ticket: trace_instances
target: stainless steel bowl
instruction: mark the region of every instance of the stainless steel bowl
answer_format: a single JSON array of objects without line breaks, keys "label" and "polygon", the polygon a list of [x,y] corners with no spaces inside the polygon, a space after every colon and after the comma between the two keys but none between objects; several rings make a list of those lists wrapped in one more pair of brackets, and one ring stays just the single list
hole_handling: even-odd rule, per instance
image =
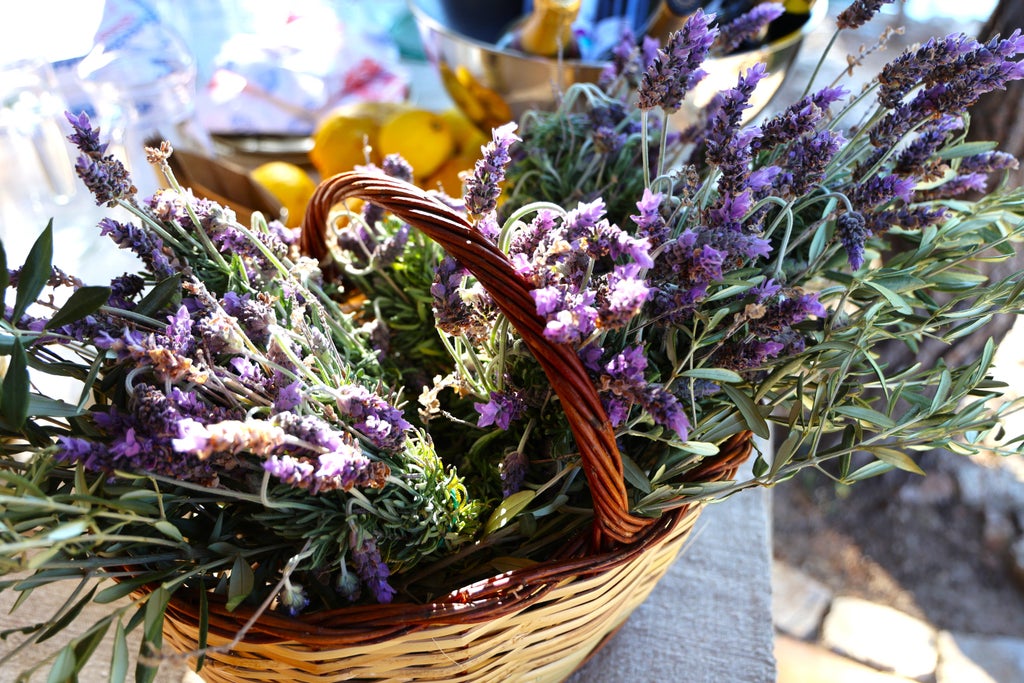
[{"label": "stainless steel bowl", "polygon": [[[468,24],[464,15],[453,17],[441,0],[408,0],[420,34],[427,56],[439,71],[443,84],[456,105],[484,131],[517,118],[527,109],[552,109],[556,104],[560,93],[575,82],[596,82],[604,65],[592,62],[543,58],[496,46],[486,30],[472,36],[456,30],[453,25],[464,27]],[[738,74],[759,62],[766,62],[769,76],[761,81],[751,100],[751,107],[745,112],[747,121],[764,108],[782,84],[805,36],[817,27],[827,13],[827,0],[816,0],[808,17],[799,27],[759,48],[707,60],[704,65],[708,75],[693,92],[688,94],[683,107],[672,119],[673,125],[682,128],[695,120],[695,112],[707,104],[715,93],[734,86]]]}]

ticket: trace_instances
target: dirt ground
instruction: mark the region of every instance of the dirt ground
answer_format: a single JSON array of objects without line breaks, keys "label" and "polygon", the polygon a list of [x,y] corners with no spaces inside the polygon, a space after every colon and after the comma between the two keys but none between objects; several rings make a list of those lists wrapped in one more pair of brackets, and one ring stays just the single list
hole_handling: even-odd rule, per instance
[{"label": "dirt ground", "polygon": [[926,620],[941,629],[978,634],[1018,636],[1024,632],[1024,584],[1014,574],[1005,547],[986,537],[985,513],[961,503],[955,494],[955,485],[936,457],[927,457],[923,465],[935,487],[950,486],[951,495],[930,501],[908,501],[900,490],[921,485],[906,475],[893,473],[840,490],[827,478],[809,473],[774,488],[774,556],[827,585],[835,594],[855,596],[893,607]]}]

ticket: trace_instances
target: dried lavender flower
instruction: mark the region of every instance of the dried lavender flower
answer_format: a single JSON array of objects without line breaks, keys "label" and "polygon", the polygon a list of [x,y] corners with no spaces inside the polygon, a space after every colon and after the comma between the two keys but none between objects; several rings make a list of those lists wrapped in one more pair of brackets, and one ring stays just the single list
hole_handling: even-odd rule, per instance
[{"label": "dried lavender flower", "polygon": [[644,72],[638,91],[638,106],[642,111],[660,107],[669,114],[678,110],[687,92],[693,89],[707,73],[699,67],[705,60],[719,30],[709,26],[713,15],[706,15],[702,9],[697,9],[687,20],[682,28],[670,34],[665,45]]},{"label": "dried lavender flower", "polygon": [[770,23],[781,16],[785,11],[785,7],[779,2],[763,2],[754,6],[749,10],[742,14],[720,28],[720,32],[714,46],[723,54],[728,54],[737,50],[745,41],[754,39],[765,30]]},{"label": "dried lavender flower", "polygon": [[839,29],[855,29],[860,27],[870,21],[883,5],[891,3],[894,0],[855,0],[851,5],[839,13],[836,20],[837,25]]}]

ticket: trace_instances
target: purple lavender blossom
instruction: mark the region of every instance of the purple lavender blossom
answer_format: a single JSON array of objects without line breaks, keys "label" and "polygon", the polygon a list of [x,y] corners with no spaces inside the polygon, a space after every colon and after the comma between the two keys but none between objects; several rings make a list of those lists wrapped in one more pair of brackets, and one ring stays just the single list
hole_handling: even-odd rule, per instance
[{"label": "purple lavender blossom", "polygon": [[388,582],[390,570],[383,560],[376,542],[372,536],[358,534],[353,530],[350,541],[350,547],[352,551],[352,560],[356,573],[362,581],[371,591],[378,603],[390,603],[396,592]]},{"label": "purple lavender blossom", "polygon": [[500,476],[502,483],[502,495],[506,498],[515,493],[521,490],[529,465],[529,460],[525,453],[517,450],[506,454],[500,466]]},{"label": "purple lavender blossom", "polygon": [[668,114],[678,110],[687,92],[695,87],[706,74],[701,67],[718,33],[718,29],[709,27],[712,16],[706,15],[701,8],[691,15],[682,28],[670,35],[664,48],[659,51],[644,73],[638,91],[638,106],[642,111],[660,107]]},{"label": "purple lavender blossom", "polygon": [[845,138],[838,132],[826,129],[816,133],[802,136],[792,143],[784,161],[782,171],[775,180],[776,187],[784,198],[801,197],[816,185],[824,181],[827,167],[845,142]]},{"label": "purple lavender blossom", "polygon": [[492,130],[492,140],[483,149],[483,157],[476,162],[473,173],[466,180],[465,200],[467,210],[470,215],[480,218],[494,211],[501,191],[500,186],[505,177],[505,170],[511,159],[509,149],[513,143],[522,140],[515,133],[517,125],[514,121]]},{"label": "purple lavender blossom", "polygon": [[877,97],[880,103],[888,107],[896,107],[910,91],[930,72],[956,62],[966,54],[977,49],[979,45],[977,41],[963,34],[951,34],[943,38],[932,38],[915,50],[908,50],[882,68],[877,77],[880,85]]},{"label": "purple lavender blossom", "polygon": [[867,221],[867,228],[870,234],[884,234],[891,226],[896,225],[912,230],[919,230],[932,225],[936,225],[944,220],[947,211],[946,207],[910,206],[903,206],[896,209],[877,211],[865,217]]},{"label": "purple lavender blossom", "polygon": [[970,193],[985,193],[988,183],[988,175],[984,173],[969,173],[957,175],[931,190],[916,193],[915,199],[919,201],[930,201],[958,197]]},{"label": "purple lavender blossom", "polygon": [[120,248],[129,250],[138,256],[154,276],[160,280],[171,276],[178,272],[178,260],[172,256],[170,250],[166,248],[161,238],[130,223],[122,223],[110,218],[105,217],[99,221],[100,234],[111,238]]},{"label": "purple lavender blossom", "polygon": [[477,422],[478,427],[496,426],[502,430],[507,430],[512,422],[520,418],[525,411],[526,405],[518,391],[505,391],[499,392],[491,391],[488,403],[474,403],[474,408],[480,415]]},{"label": "purple lavender blossom", "polygon": [[824,88],[790,105],[787,109],[771,118],[761,125],[761,136],[751,143],[755,152],[772,149],[808,133],[814,132],[830,108],[832,104],[848,94],[846,88],[836,87],[834,88]]},{"label": "purple lavender blossom", "polygon": [[711,166],[717,166],[719,171],[718,186],[720,193],[737,194],[748,187],[751,164],[754,152],[753,145],[761,134],[760,128],[753,126],[741,129],[740,126],[744,111],[750,107],[749,99],[757,84],[766,74],[765,65],[759,62],[739,77],[737,87],[718,93],[709,106],[707,123],[696,150],[702,150],[705,163]]},{"label": "purple lavender blossom", "polygon": [[62,437],[58,442],[57,458],[66,462],[81,462],[89,471],[112,472],[117,469],[138,472],[148,472],[209,485],[216,484],[218,470],[226,465],[224,458],[201,459],[193,455],[176,453],[172,446],[172,438],[178,434],[178,424],[183,420],[196,418],[220,420],[234,417],[232,410],[204,405],[195,394],[174,387],[166,394],[150,385],[141,384],[136,386],[128,413],[112,407],[108,412],[94,412],[93,418],[103,438],[95,441],[76,437]]},{"label": "purple lavender blossom", "polygon": [[382,162],[382,170],[384,174],[390,177],[407,182],[413,181],[414,174],[412,166],[400,155],[396,154],[390,154],[385,156]]},{"label": "purple lavender blossom", "polygon": [[274,413],[280,413],[292,411],[301,404],[303,396],[303,383],[299,380],[295,380],[279,390],[273,404],[272,409]]},{"label": "purple lavender blossom", "polygon": [[983,153],[962,158],[959,168],[959,173],[976,173],[974,172],[987,173],[1010,169],[1017,169],[1019,166],[1019,162],[1013,155],[999,151],[992,151]]},{"label": "purple lavender blossom", "polygon": [[376,268],[384,268],[393,264],[402,254],[409,239],[411,230],[409,224],[403,223],[394,234],[389,236],[382,241],[374,251],[373,257],[376,262]]},{"label": "purple lavender blossom", "polygon": [[855,0],[851,5],[841,12],[837,17],[836,22],[839,29],[854,29],[858,28],[871,20],[881,7],[881,6],[892,2],[894,0]]},{"label": "purple lavender blossom", "polygon": [[256,344],[261,346],[266,344],[270,335],[270,326],[276,322],[276,316],[273,309],[265,299],[259,296],[255,297],[249,293],[239,294],[229,290],[224,295],[220,303],[225,312],[236,319],[248,338]]},{"label": "purple lavender blossom", "polygon": [[165,333],[168,347],[176,353],[186,356],[191,353],[195,345],[192,335],[192,320],[188,310],[185,306],[180,306],[174,314],[167,316],[168,324]]},{"label": "purple lavender blossom", "polygon": [[648,188],[644,188],[642,197],[636,204],[638,213],[629,217],[636,224],[638,236],[647,238],[652,245],[658,246],[668,237],[669,231],[668,225],[661,213],[660,209],[664,196],[660,193],[653,192]]},{"label": "purple lavender blossom", "polygon": [[343,444],[339,450],[323,453],[318,456],[297,456],[289,454],[271,455],[263,463],[263,469],[285,484],[297,489],[307,490],[314,495],[336,490],[349,491],[354,488],[383,488],[391,469],[384,463],[371,460],[350,444]]},{"label": "purple lavender blossom", "polygon": [[412,426],[404,418],[401,411],[380,397],[361,386],[349,384],[338,388],[335,393],[336,404],[342,414],[354,420],[356,429],[362,433],[377,447],[385,450],[396,451],[400,450],[404,443],[406,430]]},{"label": "purple lavender blossom", "polygon": [[[927,62],[916,54],[900,65],[905,74],[890,75],[894,83],[885,96],[894,102],[889,113],[870,129],[870,138],[873,145],[882,149],[897,144],[904,135],[930,119],[962,113],[975,104],[983,94],[1005,88],[1008,82],[1024,78],[1024,64],[1007,59],[1024,50],[1024,40],[1017,33],[1005,41],[994,40],[983,46],[966,39],[962,49],[970,49],[954,59],[949,59],[937,65]],[[920,82],[922,89],[908,102],[896,101]]]},{"label": "purple lavender blossom", "polygon": [[100,127],[93,128],[87,114],[83,111],[77,116],[66,110],[65,117],[72,127],[74,133],[66,137],[81,153],[89,155],[103,155],[109,144],[100,142]]},{"label": "purple lavender blossom", "polygon": [[285,443],[286,433],[282,428],[273,423],[262,420],[227,420],[206,424],[187,417],[178,423],[178,436],[173,441],[174,449],[180,453],[189,453],[205,459],[217,454],[234,455],[247,450],[258,456],[268,456]]},{"label": "purple lavender blossom", "polygon": [[647,387],[642,400],[643,406],[655,423],[674,431],[681,440],[687,440],[690,424],[685,412],[685,408],[675,395],[659,386],[652,385]]},{"label": "purple lavender blossom", "polygon": [[435,323],[439,329],[454,336],[461,334],[473,326],[474,315],[462,297],[462,282],[468,273],[453,257],[445,256],[438,264],[434,280],[430,289],[433,302],[432,306]]},{"label": "purple lavender blossom", "polygon": [[[933,124],[920,131],[919,135],[902,149],[897,156],[892,173],[905,176],[913,176],[923,180],[935,180],[943,176],[944,164],[936,157],[937,153],[949,139],[952,133],[963,129],[964,125],[963,119],[958,116],[943,116]],[[875,165],[877,159],[872,158],[861,166]],[[880,149],[875,153],[882,156],[887,150]]]},{"label": "purple lavender blossom", "polygon": [[300,614],[309,605],[310,600],[303,587],[299,584],[287,580],[278,597],[279,608],[288,615],[294,617]]},{"label": "purple lavender blossom", "polygon": [[855,272],[863,266],[865,242],[869,234],[864,216],[858,212],[844,212],[836,218],[836,230],[841,243],[846,250],[849,264]]},{"label": "purple lavender blossom", "polygon": [[784,6],[777,2],[764,2],[755,6],[726,25],[722,27],[715,46],[725,54],[733,52],[745,41],[756,38],[770,23],[781,16],[785,11]]},{"label": "purple lavender blossom", "polygon": [[146,282],[141,276],[131,273],[126,273],[112,279],[110,284],[111,292],[108,302],[108,306],[125,310],[132,310],[135,306],[134,300],[143,292],[146,286]]},{"label": "purple lavender blossom", "polygon": [[847,191],[848,198],[856,210],[866,212],[898,199],[908,203],[911,201],[916,180],[909,178],[904,178],[893,174],[882,176],[873,176],[854,185]]},{"label": "purple lavender blossom", "polygon": [[616,266],[608,278],[607,292],[599,304],[598,326],[603,329],[620,329],[630,322],[640,311],[643,305],[647,301],[650,291],[644,278],[638,276],[641,268],[639,264],[633,263],[623,266]]},{"label": "purple lavender blossom", "polygon": [[565,285],[553,285],[531,291],[537,307],[537,314],[547,319],[543,334],[552,342],[566,344],[579,344],[595,330],[599,311],[595,308],[596,294],[590,290],[579,290],[573,286]]},{"label": "purple lavender blossom", "polygon": [[122,163],[111,155],[104,155],[107,145],[99,142],[99,128],[93,129],[90,120],[84,112],[77,116],[66,111],[65,116],[75,132],[66,138],[75,145],[81,153],[76,162],[75,170],[95,199],[97,205],[115,206],[120,201],[133,202],[137,191],[132,183],[127,170]]}]

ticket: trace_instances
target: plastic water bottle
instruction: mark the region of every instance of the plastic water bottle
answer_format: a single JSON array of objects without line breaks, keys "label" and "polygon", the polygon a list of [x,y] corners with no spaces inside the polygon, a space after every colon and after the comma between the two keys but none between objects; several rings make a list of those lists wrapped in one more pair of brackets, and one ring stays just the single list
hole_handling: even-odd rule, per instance
[{"label": "plastic water bottle", "polygon": [[195,114],[196,80],[196,62],[182,38],[164,23],[152,7],[137,0],[107,0],[93,49],[80,62],[77,69],[78,76],[92,100],[100,122],[113,144],[122,146],[136,185],[143,194],[150,193],[159,185],[156,175],[147,168],[143,147],[165,139],[174,146],[208,154],[212,154],[212,146],[206,131],[198,124]]}]

